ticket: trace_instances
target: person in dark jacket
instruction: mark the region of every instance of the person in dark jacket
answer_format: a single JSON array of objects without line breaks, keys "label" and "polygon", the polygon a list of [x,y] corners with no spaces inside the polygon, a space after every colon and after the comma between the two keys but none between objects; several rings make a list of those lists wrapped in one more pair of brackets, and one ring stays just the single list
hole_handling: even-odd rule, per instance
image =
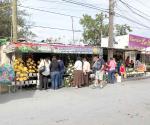
[{"label": "person in dark jacket", "polygon": [[61,57],[60,56],[58,60],[60,67],[60,77],[59,81],[60,79],[59,86],[60,88],[64,86],[64,79],[65,67],[64,63]]},{"label": "person in dark jacket", "polygon": [[54,90],[59,88],[59,83],[60,79],[59,81],[60,77],[60,67],[59,63],[56,58],[56,56],[53,56],[52,61],[50,65],[50,69],[51,73],[50,72],[51,76],[52,89],[54,89]]}]

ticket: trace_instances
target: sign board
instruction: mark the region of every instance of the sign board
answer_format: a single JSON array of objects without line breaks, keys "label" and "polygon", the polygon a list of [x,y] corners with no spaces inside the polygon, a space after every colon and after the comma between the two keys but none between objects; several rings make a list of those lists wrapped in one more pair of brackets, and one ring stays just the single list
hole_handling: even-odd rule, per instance
[{"label": "sign board", "polygon": [[[99,54],[103,52],[101,48],[99,47],[91,46],[87,46],[73,45],[69,45],[55,44],[57,45],[53,44],[51,46],[51,44],[35,43],[17,43],[15,44],[13,44],[13,46],[15,45],[15,50],[20,52],[27,53],[31,52],[34,53],[55,53],[70,54]],[[8,45],[11,46],[12,46],[12,45]]]},{"label": "sign board", "polygon": [[147,38],[139,36],[133,35],[129,35],[129,47],[135,49],[143,49],[149,47],[150,47],[150,38]]}]

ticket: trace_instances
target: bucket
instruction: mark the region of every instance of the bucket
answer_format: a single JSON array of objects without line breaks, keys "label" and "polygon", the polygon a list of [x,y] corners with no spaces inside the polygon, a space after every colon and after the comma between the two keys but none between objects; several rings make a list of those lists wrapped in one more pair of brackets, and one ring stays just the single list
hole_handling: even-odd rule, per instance
[{"label": "bucket", "polygon": [[121,76],[118,75],[117,78],[117,82],[120,83],[121,83]]}]

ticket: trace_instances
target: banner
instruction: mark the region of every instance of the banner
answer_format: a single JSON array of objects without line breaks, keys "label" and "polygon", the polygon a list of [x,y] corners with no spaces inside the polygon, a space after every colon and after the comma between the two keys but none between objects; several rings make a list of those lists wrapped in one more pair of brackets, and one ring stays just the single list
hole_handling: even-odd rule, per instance
[{"label": "banner", "polygon": [[[102,53],[102,48],[98,47],[90,46],[85,46],[75,45],[71,45],[55,44],[48,44],[44,43],[46,44],[40,43],[15,43],[17,44],[13,44],[14,47],[15,45],[15,50],[20,52],[27,53],[31,52],[32,53],[55,53],[70,54],[68,53],[73,54],[98,54]],[[12,45],[8,45],[11,46],[12,46]],[[9,48],[8,46],[7,48]]]},{"label": "banner", "polygon": [[129,48],[138,49],[146,49],[144,48],[150,47],[150,38],[147,38],[139,36],[133,35],[129,35]]}]

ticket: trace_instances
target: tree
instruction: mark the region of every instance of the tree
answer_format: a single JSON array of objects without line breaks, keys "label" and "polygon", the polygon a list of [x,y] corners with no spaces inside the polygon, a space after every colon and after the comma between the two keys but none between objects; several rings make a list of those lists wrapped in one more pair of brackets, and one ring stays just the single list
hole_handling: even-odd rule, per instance
[{"label": "tree", "polygon": [[[12,23],[12,13],[11,4],[10,0],[3,0],[5,1],[1,1],[0,4],[0,37],[2,38],[9,37],[9,38],[11,37]],[[26,16],[30,16],[25,12],[27,11],[22,10],[18,10],[18,25],[19,29],[18,34],[18,38],[22,38],[22,37],[26,39],[30,39],[36,35],[30,31],[30,27],[27,25],[29,25],[25,18]]]},{"label": "tree", "polygon": [[[84,30],[83,35],[83,42],[87,44],[96,45],[100,45],[101,43],[101,38],[104,37],[108,37],[109,33],[109,25],[108,23],[104,23],[104,19],[108,17],[102,13],[99,14],[96,14],[94,19],[90,16],[86,14],[87,15],[83,15],[83,17],[80,21],[80,23],[83,27]],[[120,25],[118,24],[116,25],[117,35],[124,35],[131,31],[130,27],[125,24],[126,25]]]},{"label": "tree", "polygon": [[131,26],[125,25],[127,24],[121,25],[117,24],[115,25],[116,29],[117,33],[116,31],[116,36],[127,35],[129,31],[130,33],[132,31],[130,27]]}]

